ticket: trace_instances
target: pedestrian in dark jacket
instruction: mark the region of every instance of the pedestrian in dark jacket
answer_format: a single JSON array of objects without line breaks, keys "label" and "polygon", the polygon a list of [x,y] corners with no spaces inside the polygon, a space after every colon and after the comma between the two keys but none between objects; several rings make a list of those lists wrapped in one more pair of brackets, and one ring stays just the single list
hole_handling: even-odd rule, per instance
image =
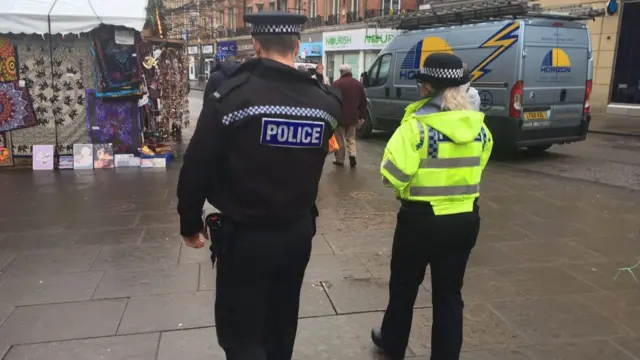
[{"label": "pedestrian in dark jacket", "polygon": [[204,93],[204,100],[206,101],[207,98],[216,91],[219,86],[241,65],[235,62],[218,62],[215,67],[211,70],[210,74],[211,74],[206,85]]},{"label": "pedestrian in dark jacket", "polygon": [[356,126],[364,122],[366,110],[366,97],[362,83],[353,78],[351,67],[347,64],[342,64],[340,68],[341,77],[333,83],[333,87],[337,89],[341,92],[343,102],[341,116],[338,120],[339,127],[336,130],[336,137],[340,145],[340,150],[336,151],[334,164],[338,166],[343,166],[345,158],[345,147],[349,157],[350,167],[356,167]]}]

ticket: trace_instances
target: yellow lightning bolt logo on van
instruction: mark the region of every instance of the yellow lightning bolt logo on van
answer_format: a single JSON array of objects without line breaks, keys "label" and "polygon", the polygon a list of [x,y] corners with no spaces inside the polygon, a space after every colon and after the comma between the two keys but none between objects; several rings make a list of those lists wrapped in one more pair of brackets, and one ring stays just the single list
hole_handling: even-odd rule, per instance
[{"label": "yellow lightning bolt logo on van", "polygon": [[518,39],[519,22],[511,22],[497,32],[488,40],[482,44],[479,48],[497,48],[492,53],[478,64],[471,72],[471,81],[475,81],[492,71],[486,67],[512,46],[517,43]]}]

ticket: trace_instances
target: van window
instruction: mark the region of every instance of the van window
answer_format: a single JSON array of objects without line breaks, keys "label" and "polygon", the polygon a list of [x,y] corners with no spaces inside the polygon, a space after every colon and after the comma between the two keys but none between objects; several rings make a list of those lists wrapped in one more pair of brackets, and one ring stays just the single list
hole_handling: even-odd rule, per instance
[{"label": "van window", "polygon": [[389,76],[390,67],[392,58],[392,54],[386,54],[376,61],[376,62],[372,67],[372,71],[369,83],[370,86],[380,86],[385,85],[387,81]]}]

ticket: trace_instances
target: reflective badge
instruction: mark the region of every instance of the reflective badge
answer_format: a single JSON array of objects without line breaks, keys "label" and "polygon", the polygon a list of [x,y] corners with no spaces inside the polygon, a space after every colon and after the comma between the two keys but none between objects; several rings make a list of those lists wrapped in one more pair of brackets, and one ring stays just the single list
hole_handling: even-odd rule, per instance
[{"label": "reflective badge", "polygon": [[318,148],[322,146],[323,142],[323,135],[325,124],[324,122],[317,122],[281,119],[269,118],[262,118],[261,144],[270,146],[287,147],[310,148]]}]

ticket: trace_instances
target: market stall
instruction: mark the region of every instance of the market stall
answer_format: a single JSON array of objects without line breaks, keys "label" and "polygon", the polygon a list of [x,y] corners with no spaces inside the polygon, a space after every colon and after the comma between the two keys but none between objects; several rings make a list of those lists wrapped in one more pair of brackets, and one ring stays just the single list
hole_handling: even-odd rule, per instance
[{"label": "market stall", "polygon": [[[49,169],[54,161],[61,168],[87,168],[87,149],[91,149],[95,167],[113,167],[118,155],[143,158],[139,163],[162,163],[158,161],[145,162],[144,158],[167,158],[171,148],[166,142],[188,122],[188,107],[186,89],[188,64],[183,44],[169,46],[164,42],[143,41],[140,32],[149,16],[147,0],[116,0],[90,3],[85,0],[4,0],[9,3],[0,8],[0,166],[13,165],[26,159],[33,162],[33,167]],[[80,159],[85,163],[76,167],[74,161]],[[158,11],[155,13],[160,31]]]}]

